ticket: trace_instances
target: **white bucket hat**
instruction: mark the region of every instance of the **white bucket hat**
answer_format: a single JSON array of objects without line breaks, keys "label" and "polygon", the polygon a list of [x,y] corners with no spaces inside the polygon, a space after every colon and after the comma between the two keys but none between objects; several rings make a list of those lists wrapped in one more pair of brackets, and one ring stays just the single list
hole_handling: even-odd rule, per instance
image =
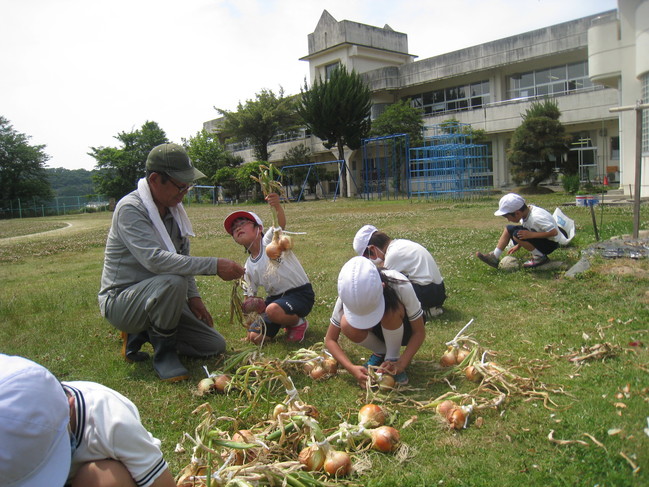
[{"label": "white bucket hat", "polygon": [[67,480],[71,463],[71,443],[68,427],[70,420],[70,411],[67,397],[60,382],[45,368],[25,358],[0,354],[0,478],[4,487],[26,487],[63,486]]},{"label": "white bucket hat", "polygon": [[349,260],[342,268],[338,277],[338,293],[343,305],[343,312],[350,325],[359,329],[369,329],[379,323],[385,311],[385,303],[383,293],[383,285],[379,271],[371,261],[358,255]]},{"label": "white bucket hat", "polygon": [[372,225],[365,225],[359,229],[356,234],[353,241],[353,247],[358,256],[362,256],[367,248],[372,235],[374,233],[377,231],[377,228]]}]

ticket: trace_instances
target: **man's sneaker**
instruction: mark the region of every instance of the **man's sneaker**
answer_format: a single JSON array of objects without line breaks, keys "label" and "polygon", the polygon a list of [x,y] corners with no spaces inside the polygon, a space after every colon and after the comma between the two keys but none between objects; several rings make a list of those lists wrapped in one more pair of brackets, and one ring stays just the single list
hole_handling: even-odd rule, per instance
[{"label": "man's sneaker", "polygon": [[406,372],[405,371],[393,376],[393,377],[395,381],[395,384],[398,385],[404,386],[408,384],[409,380]]},{"label": "man's sneaker", "polygon": [[549,258],[545,255],[539,256],[532,255],[532,258],[524,263],[523,266],[525,268],[534,268],[542,265],[548,262],[549,262]]},{"label": "man's sneaker", "polygon": [[306,319],[302,319],[303,321],[302,323],[292,327],[287,327],[286,336],[286,340],[289,342],[302,342],[304,338],[306,330],[308,329],[308,322]]},{"label": "man's sneaker", "polygon": [[379,367],[384,361],[384,356],[373,353],[365,363],[363,367],[367,368],[371,366],[374,367]]},{"label": "man's sneaker", "polygon": [[484,254],[480,252],[476,252],[476,257],[488,265],[495,268],[498,268],[499,260],[494,254],[495,253],[491,252]]}]

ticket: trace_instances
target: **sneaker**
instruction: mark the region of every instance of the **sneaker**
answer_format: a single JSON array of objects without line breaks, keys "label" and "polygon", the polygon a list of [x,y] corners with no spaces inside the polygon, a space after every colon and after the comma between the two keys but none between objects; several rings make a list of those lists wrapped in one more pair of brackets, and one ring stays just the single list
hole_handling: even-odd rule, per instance
[{"label": "sneaker", "polygon": [[289,342],[302,342],[304,338],[306,330],[308,329],[308,321],[304,318],[302,323],[291,327],[287,327],[286,332],[286,340]]},{"label": "sneaker", "polygon": [[549,258],[545,255],[538,257],[532,254],[532,258],[524,263],[523,266],[525,268],[534,268],[542,265],[548,262],[549,262]]},{"label": "sneaker", "polygon": [[363,367],[367,368],[371,366],[374,367],[379,367],[384,361],[384,356],[373,353],[365,363]]},{"label": "sneaker", "polygon": [[393,376],[396,385],[404,386],[408,384],[409,380],[406,372],[405,371]]},{"label": "sneaker", "polygon": [[488,265],[495,268],[498,268],[499,260],[494,254],[495,253],[491,252],[484,254],[480,252],[476,252],[476,257]]},{"label": "sneaker", "polygon": [[426,309],[424,312],[426,316],[426,318],[431,318],[436,317],[442,315],[444,311],[442,307],[433,307]]}]

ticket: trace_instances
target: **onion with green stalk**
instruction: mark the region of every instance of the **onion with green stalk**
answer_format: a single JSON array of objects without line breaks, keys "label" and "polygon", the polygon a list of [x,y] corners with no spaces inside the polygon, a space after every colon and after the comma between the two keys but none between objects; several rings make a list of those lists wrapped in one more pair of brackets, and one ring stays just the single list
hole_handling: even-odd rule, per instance
[{"label": "onion with green stalk", "polygon": [[[265,250],[266,254],[271,261],[277,262],[283,252],[292,249],[292,239],[288,236],[283,234],[281,226],[279,224],[278,216],[275,208],[271,207],[272,220],[274,231],[272,241],[267,245]],[[253,180],[260,184],[263,193],[265,198],[272,193],[277,193],[281,197],[283,194],[283,186],[280,180],[276,179],[275,176],[281,179],[281,172],[272,164],[259,166],[260,172],[257,177],[250,175]]]}]

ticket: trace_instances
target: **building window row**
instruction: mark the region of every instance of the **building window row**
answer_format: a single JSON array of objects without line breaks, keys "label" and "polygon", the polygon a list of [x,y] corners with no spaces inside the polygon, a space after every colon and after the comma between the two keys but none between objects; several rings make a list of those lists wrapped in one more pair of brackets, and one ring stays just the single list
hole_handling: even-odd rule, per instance
[{"label": "building window row", "polygon": [[489,80],[479,82],[456,86],[444,89],[426,92],[409,97],[408,99],[413,107],[422,109],[423,113],[426,115],[478,108],[490,102],[490,89]]},{"label": "building window row", "polygon": [[594,86],[588,76],[588,65],[586,61],[576,63],[556,66],[548,68],[515,74],[507,78],[507,99],[513,99],[563,94],[590,88]]}]

